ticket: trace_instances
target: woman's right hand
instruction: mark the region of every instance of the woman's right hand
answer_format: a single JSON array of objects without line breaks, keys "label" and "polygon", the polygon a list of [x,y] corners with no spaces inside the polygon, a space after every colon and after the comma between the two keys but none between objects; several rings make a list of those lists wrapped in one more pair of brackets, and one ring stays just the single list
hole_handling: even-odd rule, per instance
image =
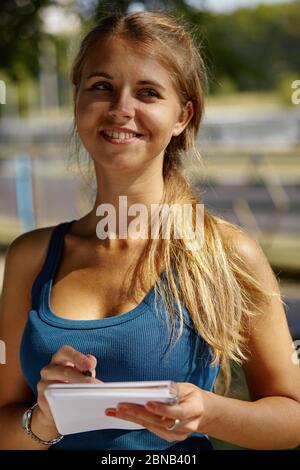
[{"label": "woman's right hand", "polygon": [[[38,395],[37,400],[38,406],[35,411],[36,418],[43,427],[57,431],[54,420],[44,393],[45,390],[48,385],[56,383],[104,383],[96,378],[96,371],[97,359],[92,355],[86,355],[67,345],[63,345],[52,357],[51,362],[40,370],[41,379],[37,386]],[[87,371],[91,371],[92,376],[90,377],[82,374]]]}]

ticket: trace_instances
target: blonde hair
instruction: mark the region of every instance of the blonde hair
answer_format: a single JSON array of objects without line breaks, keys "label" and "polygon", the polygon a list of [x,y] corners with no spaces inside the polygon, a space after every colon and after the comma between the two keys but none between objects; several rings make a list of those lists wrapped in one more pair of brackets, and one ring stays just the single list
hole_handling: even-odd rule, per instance
[{"label": "blonde hair", "polygon": [[[175,319],[178,314],[180,322],[177,342],[180,338],[183,330],[182,302],[186,308],[197,332],[210,347],[213,353],[212,365],[217,365],[220,361],[222,373],[215,386],[215,391],[221,392],[221,379],[223,379],[222,393],[228,393],[230,382],[230,360],[241,363],[248,357],[246,343],[249,318],[262,312],[262,304],[275,292],[267,292],[252,276],[246,264],[223,234],[219,224],[225,224],[232,229],[239,230],[238,227],[204,210],[204,239],[202,248],[198,250],[188,250],[188,241],[182,232],[178,239],[173,237],[175,220],[172,215],[167,219],[169,239],[160,237],[156,240],[149,238],[134,270],[133,280],[128,294],[137,301],[137,279],[142,290],[146,291],[149,286],[149,279],[157,279],[155,286],[155,293],[160,294],[170,315],[172,331],[175,332]],[[195,231],[195,216],[197,204],[202,203],[184,173],[184,161],[188,158],[203,166],[202,158],[196,143],[197,136],[204,108],[204,99],[207,81],[205,66],[188,25],[171,14],[159,11],[145,11],[124,14],[118,13],[103,17],[84,38],[72,68],[71,79],[76,91],[80,84],[82,70],[85,59],[90,50],[105,40],[118,37],[134,45],[135,49],[154,57],[170,71],[170,76],[182,105],[192,101],[194,113],[189,123],[181,134],[172,138],[165,151],[163,164],[164,194],[162,204],[188,204],[193,207],[192,230]],[[164,267],[165,276],[161,277],[161,266]]]}]

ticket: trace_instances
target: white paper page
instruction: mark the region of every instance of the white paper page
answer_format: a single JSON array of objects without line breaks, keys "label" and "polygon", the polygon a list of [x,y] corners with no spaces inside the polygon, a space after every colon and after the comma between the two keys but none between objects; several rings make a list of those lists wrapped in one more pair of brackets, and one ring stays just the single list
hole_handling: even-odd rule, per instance
[{"label": "white paper page", "polygon": [[[96,384],[64,384],[50,385],[45,392],[48,401],[58,430],[62,434],[68,434],[103,429],[145,429],[141,425],[118,418],[105,416],[105,409],[110,408],[115,408],[119,403],[124,402],[133,403],[143,405],[151,400],[164,402],[168,403],[176,401],[175,384],[169,381],[151,381],[149,382],[132,382]],[[109,389],[104,390],[104,386],[109,386]]]}]

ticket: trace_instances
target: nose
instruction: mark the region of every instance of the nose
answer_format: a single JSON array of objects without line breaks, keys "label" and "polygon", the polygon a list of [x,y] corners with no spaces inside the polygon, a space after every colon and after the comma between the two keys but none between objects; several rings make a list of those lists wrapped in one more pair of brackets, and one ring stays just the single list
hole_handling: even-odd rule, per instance
[{"label": "nose", "polygon": [[122,93],[118,93],[120,94],[115,95],[115,99],[113,100],[109,110],[108,114],[112,116],[131,118],[134,116],[134,106],[132,97],[127,93],[125,91]]}]

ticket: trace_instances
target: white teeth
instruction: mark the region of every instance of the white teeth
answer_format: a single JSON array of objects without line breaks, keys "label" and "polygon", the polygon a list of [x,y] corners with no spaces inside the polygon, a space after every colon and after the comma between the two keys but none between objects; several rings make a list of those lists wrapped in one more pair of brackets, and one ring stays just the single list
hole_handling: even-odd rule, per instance
[{"label": "white teeth", "polygon": [[122,132],[120,133],[112,131],[103,131],[104,134],[115,139],[126,140],[124,139],[129,139],[133,137],[137,137],[137,134],[131,133],[124,133]]}]

